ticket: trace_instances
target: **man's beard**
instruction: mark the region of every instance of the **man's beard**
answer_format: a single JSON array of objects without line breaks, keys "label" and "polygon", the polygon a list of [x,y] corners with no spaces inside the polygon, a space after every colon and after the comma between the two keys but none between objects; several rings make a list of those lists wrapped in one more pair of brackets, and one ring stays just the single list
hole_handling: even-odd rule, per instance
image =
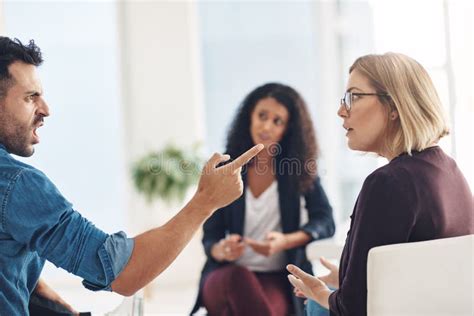
[{"label": "man's beard", "polygon": [[43,116],[37,116],[33,124],[27,126],[23,125],[15,125],[11,119],[9,121],[4,115],[0,115],[0,143],[4,145],[9,153],[24,157],[29,157],[33,155],[34,149],[31,138],[34,128],[37,124],[43,120]]}]

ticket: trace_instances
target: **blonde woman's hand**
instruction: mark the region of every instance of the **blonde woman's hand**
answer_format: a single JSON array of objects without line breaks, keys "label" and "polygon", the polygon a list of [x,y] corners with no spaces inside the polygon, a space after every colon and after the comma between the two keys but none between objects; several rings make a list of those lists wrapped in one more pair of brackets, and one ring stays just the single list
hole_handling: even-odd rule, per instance
[{"label": "blonde woman's hand", "polygon": [[323,257],[321,257],[320,260],[321,264],[325,267],[330,271],[327,275],[319,277],[319,279],[332,288],[335,289],[339,288],[339,268]]},{"label": "blonde woman's hand", "polygon": [[325,283],[318,278],[307,273],[302,270],[294,265],[287,265],[287,270],[291,273],[288,277],[290,283],[294,286],[296,290],[294,291],[297,296],[310,298],[314,300],[319,304],[329,310],[329,295],[331,294],[331,290],[327,287]]}]

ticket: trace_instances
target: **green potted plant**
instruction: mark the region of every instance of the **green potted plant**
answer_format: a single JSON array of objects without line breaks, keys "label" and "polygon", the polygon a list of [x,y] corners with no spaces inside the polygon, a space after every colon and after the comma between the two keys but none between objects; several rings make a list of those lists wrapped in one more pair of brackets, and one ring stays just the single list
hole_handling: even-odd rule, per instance
[{"label": "green potted plant", "polygon": [[161,199],[168,203],[182,201],[189,187],[197,183],[201,172],[203,161],[197,153],[198,145],[194,145],[191,149],[180,148],[174,145],[170,144],[159,151],[148,153],[134,164],[132,168],[132,174],[134,185],[138,192],[144,195],[149,202],[157,198]]}]

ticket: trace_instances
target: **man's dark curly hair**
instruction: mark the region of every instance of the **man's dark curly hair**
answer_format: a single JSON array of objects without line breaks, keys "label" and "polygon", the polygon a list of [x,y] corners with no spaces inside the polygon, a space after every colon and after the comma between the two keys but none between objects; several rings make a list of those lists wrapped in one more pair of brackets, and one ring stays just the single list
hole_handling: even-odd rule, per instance
[{"label": "man's dark curly hair", "polygon": [[14,83],[14,79],[9,72],[8,67],[15,62],[19,61],[28,64],[39,66],[43,61],[41,52],[38,46],[31,39],[27,45],[23,45],[21,41],[15,38],[13,40],[7,37],[0,36],[0,100],[6,97],[7,91]]},{"label": "man's dark curly hair", "polygon": [[313,124],[306,103],[296,90],[290,87],[279,83],[267,83],[257,88],[248,94],[242,102],[230,127],[227,138],[226,152],[232,157],[237,157],[254,145],[250,132],[251,116],[256,105],[261,100],[269,97],[273,98],[287,109],[289,114],[289,120],[286,131],[278,146],[274,149],[276,162],[276,176],[288,176],[291,183],[297,187],[302,194],[311,188],[316,176],[316,160],[318,156],[318,147]]}]

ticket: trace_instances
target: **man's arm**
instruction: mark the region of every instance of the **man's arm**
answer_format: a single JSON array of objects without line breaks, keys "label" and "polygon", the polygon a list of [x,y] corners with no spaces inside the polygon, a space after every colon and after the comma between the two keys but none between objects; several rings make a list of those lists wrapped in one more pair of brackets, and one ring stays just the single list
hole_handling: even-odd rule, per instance
[{"label": "man's arm", "polygon": [[130,296],[150,282],[168,267],[174,260],[191,239],[197,230],[212,212],[213,208],[207,205],[199,196],[195,196],[181,211],[168,222],[162,226],[143,233],[134,238],[134,248],[129,261],[124,269],[112,284],[113,291],[126,296]]},{"label": "man's arm", "polygon": [[220,163],[229,159],[228,155],[215,154],[207,163],[203,170],[196,193],[189,203],[175,216],[163,226],[151,230],[139,235],[134,238],[134,248],[129,261],[123,270],[111,284],[113,291],[123,295],[130,296],[150,282],[166,269],[184,248],[201,225],[214,211],[227,205],[240,196],[244,190],[240,174],[242,167],[262,149],[264,145],[256,145],[231,163],[218,168],[215,167]]}]

